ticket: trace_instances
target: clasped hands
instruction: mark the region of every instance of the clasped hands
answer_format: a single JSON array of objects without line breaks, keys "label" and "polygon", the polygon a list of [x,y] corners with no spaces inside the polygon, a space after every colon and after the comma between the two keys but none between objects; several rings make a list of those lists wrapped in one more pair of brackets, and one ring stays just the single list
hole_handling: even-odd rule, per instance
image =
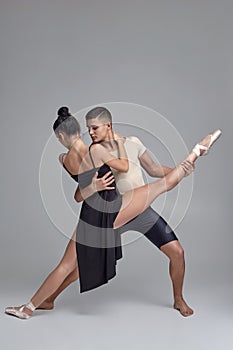
[{"label": "clasped hands", "polygon": [[189,175],[195,170],[195,166],[193,162],[192,164],[192,162],[188,160],[184,160],[181,164],[182,167],[185,172],[185,176],[184,174],[185,177]]}]

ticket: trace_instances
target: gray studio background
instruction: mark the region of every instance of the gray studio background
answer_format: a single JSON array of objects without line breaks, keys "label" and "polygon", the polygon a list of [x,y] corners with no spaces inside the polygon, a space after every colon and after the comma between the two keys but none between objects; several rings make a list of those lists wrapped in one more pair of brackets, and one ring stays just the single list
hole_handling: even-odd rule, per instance
[{"label": "gray studio background", "polygon": [[[231,135],[232,131],[233,53],[232,41],[233,29],[233,2],[225,0],[183,1],[176,0],[134,1],[130,0],[120,1],[69,1],[2,0],[0,4],[1,58],[0,70],[1,86],[1,242],[0,250],[1,288],[1,329],[3,334],[0,341],[2,349],[15,349],[18,341],[22,342],[19,348],[49,349],[53,344],[58,349],[66,347],[87,349],[109,347],[160,349],[218,349],[224,344],[224,349],[232,349],[232,293],[233,289],[232,266],[232,246],[233,242],[231,216],[232,206],[232,172]],[[123,101],[146,106],[157,111],[171,122],[183,138],[188,148],[210,131],[220,127],[224,134],[208,156],[199,160],[194,176],[194,189],[191,202],[185,217],[176,230],[186,253],[186,272],[184,295],[188,302],[195,310],[195,315],[186,320],[172,309],[172,295],[167,260],[148,240],[142,238],[124,247],[124,258],[118,264],[118,276],[107,285],[93,292],[80,295],[78,282],[74,284],[57,299],[55,311],[37,311],[31,320],[23,321],[3,315],[5,306],[25,304],[63,255],[68,240],[54,226],[47,215],[41,200],[39,184],[39,167],[43,149],[50,135],[56,111],[62,105],[68,105],[73,112],[108,101]],[[50,336],[45,339],[42,335],[48,328]],[[115,120],[121,122],[121,115],[114,115]]]}]

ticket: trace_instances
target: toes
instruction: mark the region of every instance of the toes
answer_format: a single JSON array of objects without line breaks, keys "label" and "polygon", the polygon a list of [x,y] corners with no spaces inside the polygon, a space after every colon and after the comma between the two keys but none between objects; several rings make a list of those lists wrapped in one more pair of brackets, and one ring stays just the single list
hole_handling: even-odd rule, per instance
[{"label": "toes", "polygon": [[193,313],[193,311],[191,310],[186,310],[183,312],[183,316],[188,317],[186,316],[191,316]]},{"label": "toes", "polygon": [[180,312],[181,315],[185,317],[191,316],[194,313],[192,309],[187,306],[188,307],[183,306],[182,308],[182,306],[178,306],[174,305],[174,309],[175,309]]}]

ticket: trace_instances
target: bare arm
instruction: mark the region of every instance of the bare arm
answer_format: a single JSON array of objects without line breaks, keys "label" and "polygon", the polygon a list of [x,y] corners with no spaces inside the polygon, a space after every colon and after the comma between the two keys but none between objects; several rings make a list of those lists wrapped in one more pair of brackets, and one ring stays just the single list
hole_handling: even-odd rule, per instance
[{"label": "bare arm", "polygon": [[[155,163],[147,151],[145,151],[139,159],[142,167],[149,175],[153,177],[157,177],[161,178],[168,174],[170,171],[174,169],[166,166]],[[185,177],[189,175],[193,172],[195,168],[194,164],[188,161],[183,161],[183,165],[185,172]]]},{"label": "bare arm", "polygon": [[129,167],[128,162],[127,155],[124,146],[123,139],[121,140],[117,139],[119,140],[116,140],[118,147],[118,152],[119,156],[118,158],[110,154],[110,152],[104,148],[101,144],[93,144],[91,148],[92,156],[96,159],[101,159],[103,163],[107,164],[110,167],[115,169],[120,172],[127,172]]},{"label": "bare arm", "polygon": [[166,166],[160,165],[154,162],[154,161],[151,157],[147,151],[145,151],[141,156],[139,159],[140,163],[142,167],[149,175],[153,177],[157,177],[161,178],[168,174],[172,169],[172,168]]},{"label": "bare arm", "polygon": [[92,195],[93,194],[95,193],[95,190],[92,183],[90,185],[81,190],[79,186],[77,188],[74,195],[74,198],[76,202],[81,202]]}]

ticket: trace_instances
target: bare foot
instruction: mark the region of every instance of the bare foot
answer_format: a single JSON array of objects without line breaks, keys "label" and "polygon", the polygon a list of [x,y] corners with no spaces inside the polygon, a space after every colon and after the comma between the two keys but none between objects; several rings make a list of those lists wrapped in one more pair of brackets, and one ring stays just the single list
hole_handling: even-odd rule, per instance
[{"label": "bare foot", "polygon": [[191,316],[194,312],[187,304],[184,300],[183,298],[179,299],[174,302],[174,309],[178,310],[181,314],[182,316],[186,317]]},{"label": "bare foot", "polygon": [[37,308],[37,309],[50,310],[54,309],[54,302],[46,301],[46,300],[40,304]]}]

